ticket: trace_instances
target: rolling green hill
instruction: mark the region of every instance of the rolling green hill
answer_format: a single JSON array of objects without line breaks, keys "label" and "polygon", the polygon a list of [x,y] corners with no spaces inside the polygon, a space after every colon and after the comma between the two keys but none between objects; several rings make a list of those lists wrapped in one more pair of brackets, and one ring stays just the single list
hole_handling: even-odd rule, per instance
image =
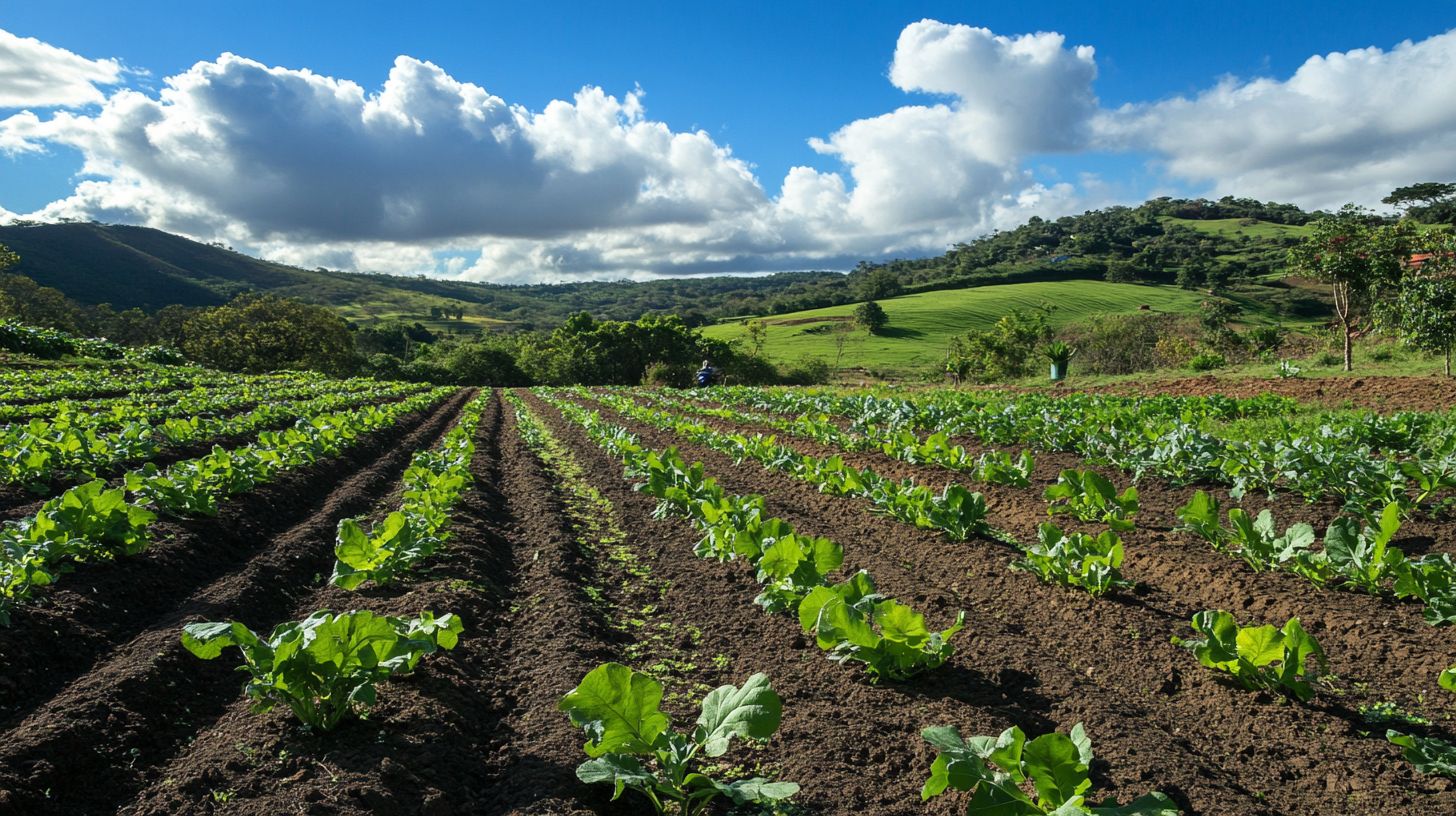
[{"label": "rolling green hill", "polygon": [[[1030,308],[1045,302],[1057,306],[1051,321],[1057,327],[1101,313],[1132,313],[1145,305],[1155,312],[1194,313],[1207,294],[1169,286],[1118,284],[1096,281],[1065,281],[1008,284],[914,294],[878,301],[890,318],[889,327],[880,335],[870,336],[858,328],[850,333],[843,352],[843,366],[902,374],[939,368],[952,337],[974,329],[987,329],[1013,308]],[[834,327],[850,321],[857,303],[766,317],[767,335],[763,353],[774,362],[792,362],[815,356],[833,363],[838,353]],[[1257,297],[1234,295],[1244,308],[1248,323],[1270,323],[1280,318]],[[735,321],[704,328],[705,336],[726,340],[746,339],[747,321]]]}]

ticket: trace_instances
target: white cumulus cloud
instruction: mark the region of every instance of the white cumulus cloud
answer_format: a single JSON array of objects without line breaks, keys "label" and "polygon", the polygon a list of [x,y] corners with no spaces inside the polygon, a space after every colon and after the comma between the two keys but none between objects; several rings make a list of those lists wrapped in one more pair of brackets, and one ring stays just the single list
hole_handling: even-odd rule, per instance
[{"label": "white cumulus cloud", "polygon": [[22,38],[0,28],[0,108],[51,107],[73,107],[102,102],[105,96],[97,86],[113,85],[119,83],[123,68],[119,61],[112,59],[91,60],[64,49],[30,38]]},{"label": "white cumulus cloud", "polygon": [[[143,224],[231,245],[298,265],[516,282],[852,267],[859,259],[930,254],[992,230],[1114,203],[1135,203],[1169,185],[1331,208],[1349,199],[1371,203],[1401,183],[1456,177],[1456,31],[1384,50],[1372,48],[1312,58],[1289,78],[1223,79],[1201,94],[1106,109],[1097,100],[1095,51],[1051,31],[1004,37],[984,28],[923,20],[901,31],[887,75],[907,95],[906,105],[850,122],[809,141],[820,166],[794,166],[775,187],[756,179],[749,164],[703,131],[677,131],[649,117],[640,88],[616,95],[591,85],[533,111],[417,58],[399,56],[380,88],[227,54],[165,79],[159,93],[120,89],[102,99],[95,86],[119,75],[88,75],[74,99],[102,104],[92,111],[17,112],[0,121],[0,151],[19,157],[60,144],[78,149],[85,163],[72,193],[26,216]],[[1039,167],[1039,156],[1122,151],[1156,160],[1156,189],[1069,170],[1072,184]]]},{"label": "white cumulus cloud", "polygon": [[1100,117],[1097,127],[1103,144],[1117,149],[1150,151],[1164,158],[1166,172],[1179,179],[1210,185],[1210,192],[1296,202],[1308,207],[1334,208],[1349,200],[1371,205],[1397,186],[1418,181],[1456,179],[1456,34],[1453,30],[1418,42],[1404,41],[1388,51],[1374,47],[1311,57],[1286,80],[1262,78],[1245,81],[1225,79],[1198,95],[1124,107]]}]

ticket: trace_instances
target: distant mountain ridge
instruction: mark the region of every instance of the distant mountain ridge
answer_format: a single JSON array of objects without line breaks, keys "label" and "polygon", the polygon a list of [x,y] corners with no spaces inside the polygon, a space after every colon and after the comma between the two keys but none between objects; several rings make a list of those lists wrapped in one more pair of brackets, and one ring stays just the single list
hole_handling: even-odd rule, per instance
[{"label": "distant mountain ridge", "polygon": [[136,307],[150,312],[168,305],[207,306],[222,304],[243,292],[266,292],[337,308],[347,317],[365,322],[394,318],[430,321],[430,308],[463,309],[477,328],[497,321],[542,326],[557,324],[574,311],[588,311],[600,318],[631,320],[650,312],[705,312],[734,298],[774,296],[844,276],[833,272],[800,272],[748,278],[720,276],[641,282],[591,282],[516,286],[430,278],[304,269],[259,259],[152,228],[91,223],[0,225],[0,241],[21,256],[13,270],[87,305],[106,303],[119,310]]},{"label": "distant mountain ridge", "polygon": [[151,228],[90,223],[0,225],[0,240],[22,257],[16,271],[85,304],[109,303],[114,309],[218,305],[246,291],[267,292],[332,307],[346,317],[364,324],[397,319],[452,331],[474,331],[503,323],[545,329],[582,310],[600,319],[634,320],[649,313],[676,313],[695,323],[754,315],[782,314],[919,292],[962,289],[995,284],[1064,280],[1106,280],[1176,283],[1189,288],[1220,287],[1224,281],[1281,278],[1286,251],[1306,234],[1312,214],[1291,205],[1228,197],[1217,201],[1158,198],[1135,207],[1116,206],[1052,220],[1033,217],[1019,227],[958,244],[941,256],[860,263],[853,272],[791,272],[759,277],[705,276],[662,280],[511,285],[299,268],[260,259]]}]

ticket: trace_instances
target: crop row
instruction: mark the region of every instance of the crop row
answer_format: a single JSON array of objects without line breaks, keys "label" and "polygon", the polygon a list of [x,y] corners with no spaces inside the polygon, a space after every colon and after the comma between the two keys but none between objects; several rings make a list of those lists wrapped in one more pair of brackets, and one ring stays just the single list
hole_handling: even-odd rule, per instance
[{"label": "crop row", "polygon": [[[280,623],[265,638],[236,620],[189,624],[183,629],[182,644],[199,659],[216,659],[229,647],[238,647],[248,679],[245,689],[257,713],[284,704],[304,725],[321,730],[333,729],[348,714],[364,713],[375,704],[379,681],[413,671],[421,658],[439,649],[453,649],[464,627],[458,615],[424,611],[416,618],[380,616],[364,609],[338,613],[318,609],[302,620]],[[403,577],[447,541],[451,511],[472,482],[470,466],[475,454],[474,437],[490,395],[483,393],[464,406],[454,427],[432,449],[415,452],[403,475],[400,505],[373,526],[364,518],[346,518],[339,522],[334,549],[336,562],[330,583],[352,592],[367,583],[382,585]]]},{"label": "crop row", "polygon": [[207,456],[176,462],[163,471],[151,463],[125,476],[123,486],[110,488],[100,479],[72,488],[46,503],[34,516],[0,525],[0,623],[8,619],[8,610],[42,586],[55,582],[76,561],[106,560],[141,552],[149,545],[148,529],[159,511],[175,515],[216,515],[219,501],[270,482],[285,470],[305,466],[345,450],[363,435],[389,427],[406,414],[435,405],[452,391],[441,387],[394,403],[304,418],[286,430],[262,432],[254,443],[235,449],[216,448]]},{"label": "crop row", "polygon": [[[1155,401],[1075,395],[1061,398],[1029,397],[1008,402],[956,394],[903,399],[868,396],[839,397],[741,388],[714,388],[698,394],[779,413],[848,416],[852,430],[874,445],[896,440],[905,428],[935,431],[918,445],[947,445],[950,437],[966,435],[993,446],[1025,445],[1045,450],[1073,452],[1091,463],[1118,467],[1138,479],[1152,473],[1177,486],[1205,483],[1226,485],[1235,501],[1250,492],[1288,490],[1308,501],[1338,499],[1349,514],[1372,520],[1392,501],[1406,515],[1437,500],[1448,500],[1456,486],[1456,435],[1448,425],[1426,441],[1405,452],[1386,452],[1352,440],[1350,429],[1384,421],[1372,414],[1343,426],[1325,425],[1316,433],[1278,435],[1277,426],[1269,428],[1269,435],[1254,439],[1223,438],[1198,427],[1199,415],[1191,406],[1175,416],[1162,398]],[[1394,442],[1385,450],[1398,451]]]},{"label": "crop row", "polygon": [[37,418],[46,419],[63,414],[85,415],[93,427],[99,428],[125,424],[139,419],[155,423],[171,417],[199,414],[223,414],[268,401],[309,398],[331,391],[356,391],[380,386],[381,382],[368,378],[343,380],[311,379],[302,380],[284,376],[255,377],[243,382],[196,386],[163,393],[149,392],[92,399],[61,399],[35,403],[0,405],[0,422],[22,422]]},{"label": "crop row", "polygon": [[838,583],[828,578],[843,563],[843,546],[828,539],[799,533],[786,521],[768,515],[762,496],[729,494],[705,473],[701,463],[688,464],[673,448],[658,451],[645,448],[625,429],[602,420],[599,414],[544,392],[537,393],[571,421],[581,426],[596,443],[624,462],[627,477],[638,480],[638,489],[660,500],[656,516],[679,515],[690,519],[703,535],[695,550],[697,556],[721,561],[742,560],[754,566],[763,590],[754,602],[766,610],[796,615],[805,632],[814,635],[819,645],[836,661],[863,663],[870,678],[901,680],[942,664],[954,650],[950,640],[963,626],[963,613],[950,628],[934,633],[927,628],[923,616],[906,605],[879,595],[869,574],[861,571]]},{"label": "crop row", "polygon": [[300,381],[327,379],[321,375],[306,373],[290,373],[283,375],[247,375],[229,374],[205,369],[176,367],[135,369],[99,369],[67,367],[39,369],[21,368],[0,373],[0,403],[45,401],[70,398],[87,398],[92,396],[165,392],[200,386],[236,385],[251,381],[276,379],[280,377]]},{"label": "crop row", "polygon": [[[1309,524],[1296,524],[1280,536],[1267,509],[1256,520],[1240,509],[1229,510],[1230,528],[1219,527],[1217,500],[1200,490],[1189,504],[1177,510],[1186,530],[1199,534],[1219,552],[1241,558],[1256,571],[1279,569],[1302,577],[1321,587],[1329,586],[1381,596],[1386,592],[1423,602],[1425,621],[1436,626],[1456,621],[1456,563],[1447,553],[1411,558],[1389,544],[1400,526],[1398,503],[1384,506],[1375,520],[1362,527],[1350,519],[1337,519],[1328,526],[1321,549],[1312,549],[1316,536]],[[860,433],[846,432],[822,415],[803,415],[790,419],[702,407],[649,392],[649,396],[676,411],[697,412],[729,419],[746,419],[846,450],[876,450],[911,463],[928,462],[967,473],[990,483],[1028,486],[1032,460],[1027,450],[1015,461],[1006,453],[989,452],[975,458],[941,432],[922,440],[904,428],[894,433],[879,432],[872,425]],[[1044,525],[1029,561],[1044,578],[1050,570],[1059,574],[1061,582],[1106,588],[1117,581],[1116,568],[1121,559],[1120,542],[1109,536],[1064,536],[1059,529]],[[1106,480],[1090,471],[1064,471],[1046,498],[1078,503],[1090,509],[1081,519],[1108,523],[1115,530],[1132,528],[1117,512],[1120,499]],[[1055,569],[1044,554],[1057,553]],[[1135,489],[1130,489],[1135,513]]]},{"label": "crop row", "polygon": [[394,398],[423,390],[414,384],[375,384],[357,391],[334,391],[302,400],[265,403],[247,412],[217,418],[202,414],[164,419],[154,425],[154,414],[139,411],[116,430],[103,431],[109,420],[97,421],[94,414],[75,412],[58,414],[48,420],[34,419],[24,424],[0,427],[0,484],[31,484],[41,488],[52,479],[96,476],[123,463],[155,456],[164,446],[189,444],[213,438],[246,434],[308,416]]}]

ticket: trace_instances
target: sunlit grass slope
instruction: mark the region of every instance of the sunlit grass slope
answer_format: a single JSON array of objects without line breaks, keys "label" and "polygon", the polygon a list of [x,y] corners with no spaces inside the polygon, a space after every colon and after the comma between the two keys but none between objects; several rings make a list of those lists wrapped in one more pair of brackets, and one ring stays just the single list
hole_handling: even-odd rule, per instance
[{"label": "sunlit grass slope", "polygon": [[[986,329],[1013,308],[1028,309],[1042,303],[1054,304],[1053,325],[1061,325],[1082,320],[1094,314],[1136,312],[1144,305],[1157,312],[1195,313],[1206,294],[1174,287],[1107,283],[1099,280],[1008,284],[914,294],[880,301],[891,322],[882,335],[871,336],[856,328],[845,345],[841,365],[885,372],[906,373],[940,367],[951,337],[975,329]],[[851,319],[857,303],[765,317],[768,333],[764,354],[775,362],[792,362],[816,356],[834,363],[838,352],[833,327]],[[705,336],[721,339],[747,339],[745,322],[732,322],[704,328]],[[1273,322],[1274,318],[1252,298],[1242,302],[1248,322]]]}]

